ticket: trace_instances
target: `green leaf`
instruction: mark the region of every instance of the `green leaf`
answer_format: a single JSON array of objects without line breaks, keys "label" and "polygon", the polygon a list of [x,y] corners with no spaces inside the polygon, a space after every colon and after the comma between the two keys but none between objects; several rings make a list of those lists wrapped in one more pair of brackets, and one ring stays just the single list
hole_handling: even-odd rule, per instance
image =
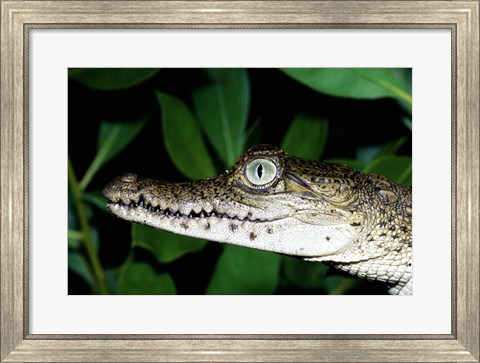
[{"label": "green leaf", "polygon": [[117,267],[109,270],[105,270],[105,274],[106,284],[109,292],[110,291],[117,292],[118,290],[118,282],[120,270],[121,269]]},{"label": "green leaf", "polygon": [[318,289],[324,287],[325,281],[325,274],[328,268],[328,266],[322,263],[305,261],[300,259],[287,256],[283,256],[282,265],[285,276],[290,283],[302,289]]},{"label": "green leaf", "polygon": [[74,244],[71,245],[70,243],[70,239],[78,242],[79,241],[83,241],[84,237],[83,238],[83,233],[79,231],[69,229],[68,231],[69,247],[76,248],[78,248],[78,245]]},{"label": "green leaf", "polygon": [[100,248],[100,237],[97,226],[92,223],[91,218],[89,218],[90,224],[90,231],[91,241],[94,248],[97,254],[98,255]]},{"label": "green leaf", "polygon": [[85,85],[91,88],[107,91],[108,90],[116,90],[129,88],[139,84],[154,76],[158,71],[158,69],[142,68],[83,68],[81,69],[69,69],[69,77],[76,80]]},{"label": "green leaf", "polygon": [[161,108],[163,135],[164,141],[168,154],[178,170],[191,179],[199,179],[215,175],[217,174],[211,158],[204,143],[200,130],[196,121],[191,113],[183,102],[176,98],[163,93],[156,93]]},{"label": "green leaf", "polygon": [[97,144],[98,154],[101,154],[103,163],[107,162],[123,150],[135,137],[142,129],[147,121],[146,117],[129,122],[118,122],[102,121],[100,124],[99,134]]},{"label": "green leaf", "polygon": [[176,290],[174,282],[170,275],[167,273],[160,273],[156,272],[152,265],[144,261],[137,261],[131,255],[122,268],[119,276],[118,285],[118,294],[127,295],[159,295],[176,294]]},{"label": "green leaf", "polygon": [[403,119],[402,117],[402,121],[407,128],[411,131],[412,131],[412,122],[411,118],[408,118],[404,117]]},{"label": "green leaf", "polygon": [[412,94],[412,68],[392,68],[392,71],[396,77],[400,80],[410,95]]},{"label": "green leaf", "polygon": [[[76,211],[73,196],[70,189],[70,185],[69,183],[68,192],[68,232],[72,231],[77,231],[80,229],[78,223]],[[80,248],[81,242],[80,238],[74,238],[68,233],[68,246],[76,249]],[[80,232],[78,232],[82,237],[83,240],[83,234]]]},{"label": "green leaf", "polygon": [[343,295],[351,291],[351,290],[356,289],[364,285],[364,281],[358,278],[354,277],[339,275],[334,275],[332,276],[328,276],[325,280],[325,284],[327,291],[329,295]]},{"label": "green leaf", "polygon": [[194,90],[192,95],[195,113],[207,137],[226,167],[232,166],[238,156],[242,153],[244,146],[244,135],[247,122],[250,98],[248,75],[245,69],[222,68],[220,69],[209,69],[203,70],[207,77],[207,81],[199,87]]},{"label": "green leaf", "polygon": [[146,122],[146,118],[142,118],[131,122],[117,122],[101,121],[100,126],[97,147],[97,154],[86,172],[80,183],[80,188],[84,191],[93,177],[100,168],[124,149],[135,137],[142,129]]},{"label": "green leaf", "polygon": [[260,118],[257,118],[251,126],[247,129],[245,135],[244,140],[245,149],[247,149],[253,146],[261,143],[262,135],[262,130]]},{"label": "green leaf", "polygon": [[333,96],[360,99],[374,99],[386,97],[392,97],[408,103],[411,108],[412,100],[411,94],[404,83],[398,79],[392,68],[287,68],[282,70],[292,78],[309,87],[321,93]]},{"label": "green leaf", "polygon": [[370,145],[366,146],[357,148],[356,153],[358,161],[359,159],[363,164],[367,165],[375,159],[383,154],[383,151],[384,145]]},{"label": "green leaf", "polygon": [[68,254],[68,268],[74,272],[86,281],[93,291],[96,285],[92,278],[92,274],[90,271],[89,265],[87,261],[80,251],[77,251],[69,249]]},{"label": "green leaf", "polygon": [[101,191],[97,190],[95,191],[89,192],[85,192],[83,195],[84,201],[85,201],[105,212],[110,213],[107,208],[107,203],[105,197],[103,196]]},{"label": "green leaf", "polygon": [[412,158],[407,156],[396,156],[386,155],[388,156],[383,156],[376,159],[366,166],[363,171],[366,173],[371,173],[380,174],[385,176],[391,180],[404,185],[411,186],[412,184]]},{"label": "green leaf", "polygon": [[281,256],[277,254],[231,245],[226,245],[223,252],[218,261],[207,289],[207,294],[215,294],[219,295],[228,294],[273,294],[279,282],[279,271]]},{"label": "green leaf", "polygon": [[163,263],[169,263],[183,256],[183,255],[201,250],[207,243],[207,241],[171,233],[146,226],[138,224],[132,224],[132,247],[138,246],[151,251],[155,256],[158,262]]},{"label": "green leaf", "polygon": [[289,154],[311,160],[318,160],[320,157],[327,141],[328,133],[328,121],[324,119],[320,119],[316,117],[302,113],[302,114],[297,115],[291,124],[282,142],[282,149]]},{"label": "green leaf", "polygon": [[371,145],[357,148],[357,159],[361,161],[365,164],[369,164],[374,160],[382,156],[391,155],[395,154],[406,141],[408,139],[404,136],[397,140],[381,145]]}]

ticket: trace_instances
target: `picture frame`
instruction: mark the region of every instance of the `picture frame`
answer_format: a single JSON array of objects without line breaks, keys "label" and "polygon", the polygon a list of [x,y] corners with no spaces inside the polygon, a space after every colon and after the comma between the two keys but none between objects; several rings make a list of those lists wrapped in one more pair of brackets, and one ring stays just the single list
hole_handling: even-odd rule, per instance
[{"label": "picture frame", "polygon": [[[437,361],[479,362],[479,342],[479,165],[479,1],[473,1],[276,1],[94,1],[5,1],[1,0],[1,218],[1,362],[74,362],[235,361],[347,361],[392,362]],[[29,169],[28,98],[29,94],[28,61],[29,29],[92,28],[185,28],[189,29],[212,28],[273,28],[450,29],[452,36],[452,151],[453,155],[452,186],[452,271],[452,332],[448,335],[163,335],[34,335],[29,333],[28,241],[29,237]]]}]

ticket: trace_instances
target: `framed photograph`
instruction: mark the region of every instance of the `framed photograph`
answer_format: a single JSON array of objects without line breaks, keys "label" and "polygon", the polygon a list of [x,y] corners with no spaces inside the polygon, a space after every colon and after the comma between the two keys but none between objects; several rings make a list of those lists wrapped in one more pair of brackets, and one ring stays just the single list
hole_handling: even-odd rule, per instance
[{"label": "framed photograph", "polygon": [[479,68],[479,2],[391,1],[334,2],[316,1],[196,2],[146,1],[48,2],[1,1],[1,361],[123,362],[150,361],[479,361]]}]

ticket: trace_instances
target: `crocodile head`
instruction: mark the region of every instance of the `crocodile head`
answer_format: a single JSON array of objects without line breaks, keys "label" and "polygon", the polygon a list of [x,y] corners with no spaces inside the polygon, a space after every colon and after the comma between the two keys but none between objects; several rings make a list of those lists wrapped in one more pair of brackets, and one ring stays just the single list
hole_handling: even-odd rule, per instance
[{"label": "crocodile head", "polygon": [[154,180],[140,180],[135,174],[126,174],[113,180],[103,191],[105,197],[109,200],[108,207],[111,212],[121,218],[179,234],[291,255],[306,257],[318,257],[337,253],[347,247],[365,227],[366,222],[365,213],[355,208],[356,190],[355,174],[360,174],[347,166],[309,161],[289,156],[280,149],[269,145],[258,145],[250,149],[240,157],[234,166],[224,174],[218,176],[192,182],[167,184]]}]

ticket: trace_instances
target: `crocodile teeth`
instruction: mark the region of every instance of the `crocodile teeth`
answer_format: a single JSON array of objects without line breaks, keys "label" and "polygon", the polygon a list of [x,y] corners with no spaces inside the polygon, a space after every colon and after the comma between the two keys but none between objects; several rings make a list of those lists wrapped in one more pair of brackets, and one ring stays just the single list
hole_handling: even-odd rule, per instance
[{"label": "crocodile teeth", "polygon": [[238,219],[237,214],[236,216],[235,212],[231,211],[233,212],[227,212],[226,215],[230,218]]},{"label": "crocodile teeth", "polygon": [[194,206],[192,211],[196,214],[198,214],[203,210],[202,206],[198,205]]},{"label": "crocodile teeth", "polygon": [[129,198],[125,197],[121,199],[120,198],[119,202],[123,203],[123,204],[128,206],[130,204],[131,200]]},{"label": "crocodile teeth", "polygon": [[160,206],[151,204],[143,199],[141,199],[137,202],[131,200],[125,201],[127,202],[119,201],[117,204],[119,207],[127,211],[131,211],[138,208],[141,208],[151,213],[155,213],[167,217],[195,219],[199,219],[211,217],[231,219],[239,221],[252,220],[256,220],[256,217],[244,216],[239,216],[234,214],[229,211],[225,213],[221,213],[214,211],[212,205],[206,205],[206,208],[195,206],[191,209],[186,206],[181,206],[175,205],[164,208]]},{"label": "crocodile teeth", "polygon": [[172,205],[171,205],[167,207],[161,209],[168,209],[174,213],[178,211],[179,211],[179,206],[176,204]]}]

